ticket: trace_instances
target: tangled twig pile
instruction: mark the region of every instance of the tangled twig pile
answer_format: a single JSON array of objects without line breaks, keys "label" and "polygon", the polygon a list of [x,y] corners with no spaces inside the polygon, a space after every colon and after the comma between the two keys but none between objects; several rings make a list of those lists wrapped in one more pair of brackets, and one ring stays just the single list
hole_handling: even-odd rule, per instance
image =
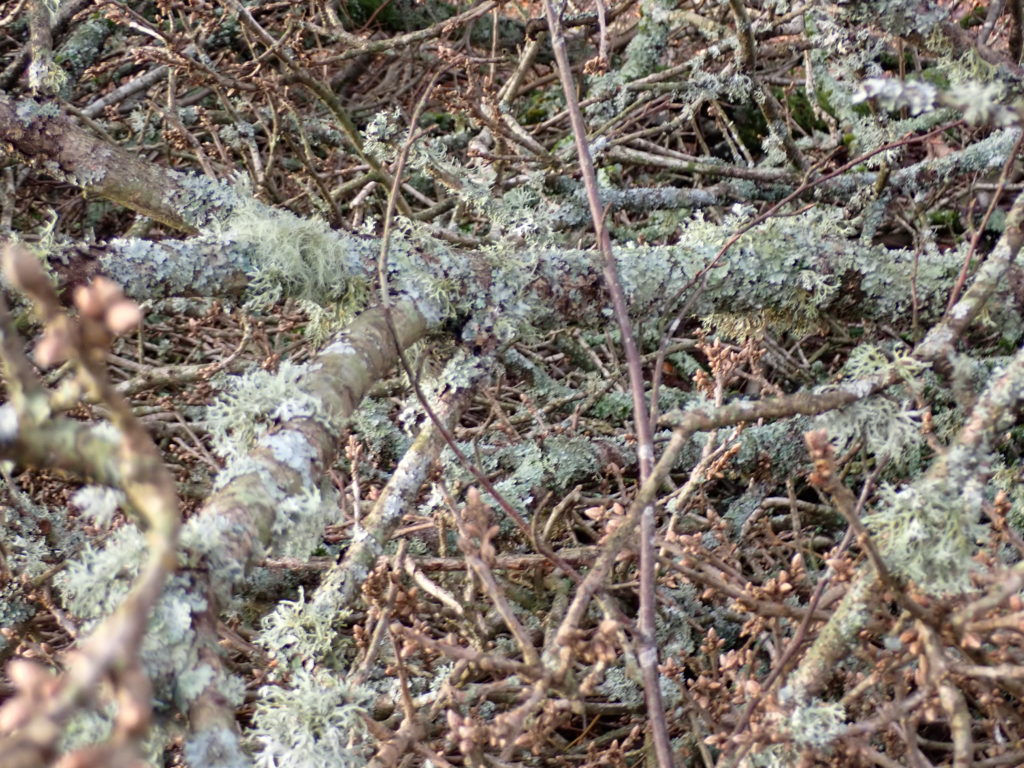
[{"label": "tangled twig pile", "polygon": [[669,2],[571,3],[305,2],[27,2],[0,9],[1,207],[8,295],[0,310],[2,507],[0,542],[0,766],[380,766],[1024,765],[1024,495],[1020,490],[1024,388],[1021,145],[1024,15],[1019,2]]}]

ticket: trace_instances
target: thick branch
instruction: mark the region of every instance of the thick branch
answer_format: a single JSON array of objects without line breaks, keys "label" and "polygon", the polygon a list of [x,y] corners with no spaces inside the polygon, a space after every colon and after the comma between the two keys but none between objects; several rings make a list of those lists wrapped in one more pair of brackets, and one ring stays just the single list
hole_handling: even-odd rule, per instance
[{"label": "thick branch", "polygon": [[80,127],[52,103],[41,103],[31,99],[14,100],[0,93],[0,136],[31,164],[50,175],[153,218],[176,230],[193,232],[210,221],[213,215],[232,211],[238,200],[236,193],[228,186],[212,180],[168,170],[137,156],[130,151],[97,138]]}]

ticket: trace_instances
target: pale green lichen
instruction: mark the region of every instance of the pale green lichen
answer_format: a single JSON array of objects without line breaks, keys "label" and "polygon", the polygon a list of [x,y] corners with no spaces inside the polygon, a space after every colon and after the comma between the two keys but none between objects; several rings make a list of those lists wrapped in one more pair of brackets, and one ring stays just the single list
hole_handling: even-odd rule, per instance
[{"label": "pale green lichen", "polygon": [[978,519],[984,496],[983,485],[973,478],[957,478],[943,476],[925,479],[913,485],[899,490],[887,485],[879,489],[879,500],[871,514],[865,516],[864,523],[876,538],[887,566],[898,576],[912,581],[930,594],[958,594],[971,587],[970,575],[978,566],[972,559],[986,531]]},{"label": "pale green lichen", "polygon": [[[841,408],[824,413],[814,419],[814,429],[823,429],[827,432],[838,454],[843,454],[857,444],[862,445],[867,452],[898,467],[920,468],[922,461],[921,451],[924,441],[921,413],[911,402],[909,396],[900,396],[894,389],[886,393],[857,401]],[[903,345],[896,345],[887,350],[872,344],[862,344],[850,352],[841,372],[841,381],[848,385],[857,386],[864,382],[881,379],[894,375],[908,382],[915,383],[928,367],[912,356],[911,351]]]},{"label": "pale green lichen", "polygon": [[217,453],[226,458],[239,458],[247,454],[256,438],[266,433],[273,425],[295,418],[325,418],[322,406],[318,400],[301,389],[298,384],[305,373],[305,367],[284,361],[275,374],[257,368],[242,376],[225,376],[220,379],[221,394],[207,410],[207,424]]},{"label": "pale green lichen", "polygon": [[104,528],[109,525],[120,505],[124,503],[125,499],[124,493],[114,489],[92,486],[88,486],[80,489],[72,495],[71,502],[77,507],[99,527]]},{"label": "pale green lichen", "polygon": [[351,686],[334,675],[321,672],[310,672],[300,668],[293,671],[290,687],[263,686],[253,719],[254,724],[246,739],[255,751],[256,765],[260,768],[360,768],[366,765],[373,742],[365,729],[362,712],[371,692]]},{"label": "pale green lichen", "polygon": [[286,296],[319,303],[341,302],[360,309],[368,299],[368,275],[376,263],[369,242],[333,231],[324,221],[314,217],[301,218],[290,212],[266,207],[249,198],[235,206],[230,217],[218,223],[213,229],[225,240],[245,244],[252,252],[248,304],[253,307],[267,307]]},{"label": "pale green lichen", "polygon": [[846,715],[844,707],[839,702],[825,702],[816,700],[796,707],[784,720],[777,716],[779,729],[791,737],[796,746],[775,745],[756,751],[748,757],[749,765],[761,768],[787,768],[799,762],[801,749],[813,749],[818,754],[829,754],[831,745],[846,729]]}]

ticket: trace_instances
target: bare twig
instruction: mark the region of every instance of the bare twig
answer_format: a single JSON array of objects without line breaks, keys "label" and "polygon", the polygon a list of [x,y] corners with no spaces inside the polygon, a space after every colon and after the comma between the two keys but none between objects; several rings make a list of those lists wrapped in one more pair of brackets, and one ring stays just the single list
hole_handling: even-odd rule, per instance
[{"label": "bare twig", "polygon": [[[141,668],[139,653],[150,613],[176,563],[180,520],[175,486],[161,456],[127,403],[114,389],[106,376],[104,362],[112,334],[125,332],[142,318],[137,305],[125,299],[113,282],[99,280],[76,291],[75,300],[81,319],[76,323],[62,311],[58,298],[38,260],[18,246],[8,246],[4,255],[4,270],[9,282],[31,297],[45,326],[44,336],[35,351],[37,361],[46,366],[70,358],[85,390],[108,408],[119,435],[116,461],[121,490],[147,530],[149,554],[126,598],[81,645],[64,674],[58,678],[33,673],[21,661],[18,692],[0,711],[6,732],[0,739],[0,767],[47,765],[55,754],[62,724],[96,693],[97,686],[106,679],[112,683],[120,701],[113,740],[99,748],[113,760],[115,755],[129,753],[148,730],[151,714],[149,683]],[[38,450],[51,465],[61,463],[62,445],[47,440],[41,424],[51,420],[46,396],[18,345],[6,306],[0,305],[4,362],[14,386],[11,405],[15,426],[9,424],[4,443],[18,439],[41,442]],[[83,456],[78,461],[95,462],[100,456]]]},{"label": "bare twig", "polygon": [[[639,352],[634,336],[624,293],[620,282],[610,237],[604,220],[606,213],[601,199],[587,137],[587,130],[576,96],[576,90],[560,20],[550,0],[545,0],[544,5],[554,53],[565,98],[598,246],[602,255],[604,280],[611,299],[627,363],[638,447],[639,473],[642,484],[650,477],[654,460],[653,438]],[[670,768],[674,765],[659,681],[657,643],[655,637],[655,581],[656,561],[655,544],[656,526],[654,505],[649,503],[642,511],[639,537],[640,565],[639,651],[649,722],[659,768]]]}]

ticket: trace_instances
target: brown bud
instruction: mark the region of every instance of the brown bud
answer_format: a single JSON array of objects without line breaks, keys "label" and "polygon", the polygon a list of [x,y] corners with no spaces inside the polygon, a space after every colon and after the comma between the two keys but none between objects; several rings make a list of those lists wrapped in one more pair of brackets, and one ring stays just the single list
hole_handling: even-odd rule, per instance
[{"label": "brown bud", "polygon": [[917,631],[914,629],[907,629],[902,632],[899,637],[900,642],[905,645],[909,645],[912,641],[913,643],[917,638]]},{"label": "brown bud", "polygon": [[609,637],[615,634],[619,629],[621,625],[617,620],[605,618],[598,624],[598,634]]},{"label": "brown bud", "polygon": [[91,288],[100,304],[105,308],[109,308],[125,296],[120,286],[108,278],[100,276],[92,281]]},{"label": "brown bud", "polygon": [[21,692],[37,690],[53,678],[45,666],[39,663],[18,658],[8,663],[6,671],[10,682]]},{"label": "brown bud", "polygon": [[116,722],[119,732],[133,736],[144,735],[150,726],[152,712],[150,706],[152,695],[152,687],[149,680],[140,668],[134,667],[123,671],[119,676],[118,698],[119,704]]},{"label": "brown bud", "polygon": [[9,699],[0,707],[0,734],[8,734],[28,722],[36,708],[35,703],[29,698],[25,696],[21,696]]},{"label": "brown bud", "polygon": [[69,351],[69,342],[66,332],[63,328],[48,327],[40,341],[36,346],[33,354],[36,364],[45,369],[63,362],[67,359]]},{"label": "brown bud", "polygon": [[151,719],[151,710],[138,701],[132,700],[122,704],[118,711],[117,720],[118,729],[125,734],[135,736],[144,735],[149,727]]},{"label": "brown bud", "polygon": [[108,308],[104,317],[105,324],[110,331],[116,335],[120,335],[126,333],[137,326],[142,321],[142,312],[138,304],[131,300],[122,298]]},{"label": "brown bud", "polygon": [[11,285],[26,293],[37,297],[52,294],[53,290],[49,280],[38,259],[30,253],[21,245],[11,243],[6,246],[3,256],[3,268],[4,276]]},{"label": "brown bud", "polygon": [[98,319],[103,316],[104,306],[100,301],[98,296],[91,286],[80,285],[75,288],[73,295],[73,302],[83,317],[87,317],[93,319]]}]

